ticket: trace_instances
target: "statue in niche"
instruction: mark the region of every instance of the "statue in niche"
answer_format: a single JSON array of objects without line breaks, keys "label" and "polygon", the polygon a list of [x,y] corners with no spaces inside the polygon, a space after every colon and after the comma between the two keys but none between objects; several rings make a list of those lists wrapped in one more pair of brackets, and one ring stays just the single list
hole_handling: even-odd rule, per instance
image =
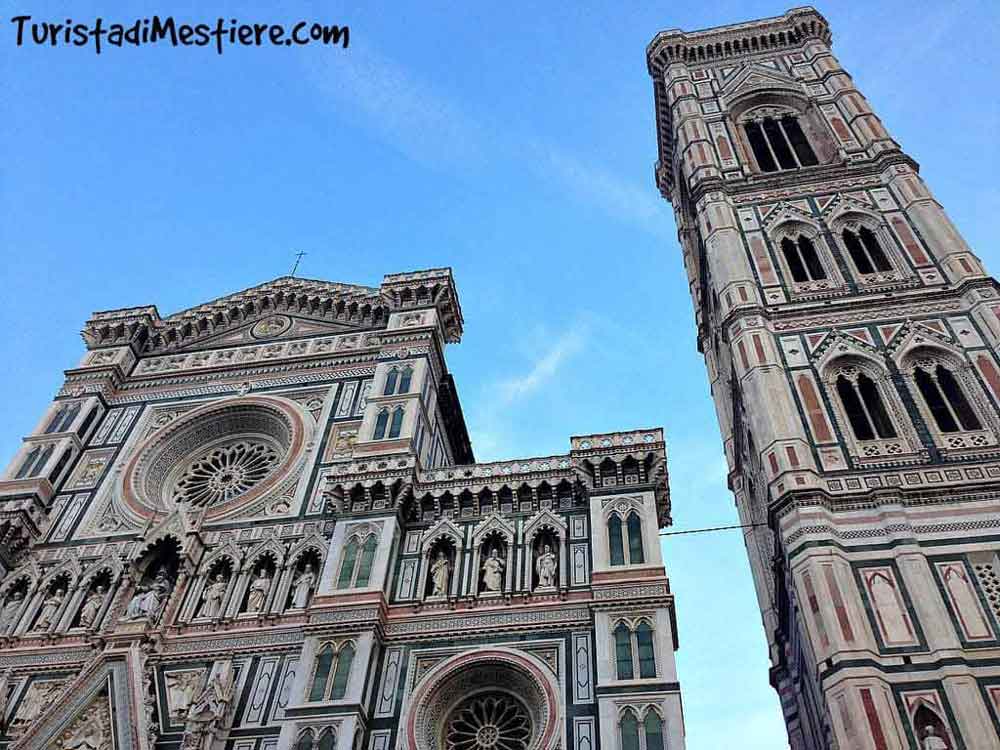
[{"label": "statue in niche", "polygon": [[79,619],[79,626],[85,628],[89,628],[93,626],[99,614],[104,602],[106,590],[103,585],[98,584],[95,588],[88,593],[84,600],[80,610]]},{"label": "statue in niche", "polygon": [[200,616],[211,618],[216,618],[220,616],[222,612],[223,602],[226,592],[229,583],[221,572],[216,574],[213,580],[206,586],[202,596],[202,603],[200,609]]},{"label": "statue in niche", "polygon": [[315,572],[311,566],[306,566],[305,570],[297,577],[293,583],[293,587],[292,608],[303,609],[308,606],[316,578]]},{"label": "statue in niche", "polygon": [[271,586],[272,580],[266,568],[262,568],[258,571],[257,576],[250,584],[247,602],[247,612],[254,613],[258,613],[262,611],[265,605],[267,596]]},{"label": "statue in niche", "polygon": [[536,572],[538,579],[538,588],[551,588],[555,586],[555,580],[557,572],[557,558],[550,545],[546,544],[536,560]]},{"label": "statue in niche", "polygon": [[65,597],[65,590],[60,588],[50,595],[44,600],[37,620],[33,630],[40,631],[48,629],[52,624]]},{"label": "statue in niche", "polygon": [[946,741],[937,735],[933,726],[926,726],[925,731],[924,738],[921,744],[921,750],[950,750]]},{"label": "statue in niche", "polygon": [[166,673],[165,678],[167,693],[169,715],[171,719],[184,719],[187,715],[190,707],[194,701],[196,691],[201,686],[204,676],[204,671],[185,671],[181,672]]},{"label": "statue in niche", "polygon": [[12,626],[23,603],[24,599],[24,593],[18,590],[14,592],[0,610],[0,634],[4,634],[10,626]]},{"label": "statue in niche", "polygon": [[144,619],[155,622],[173,589],[173,585],[168,576],[166,569],[161,567],[157,572],[153,582],[147,586],[140,586],[128,604],[124,620],[132,621]]},{"label": "statue in niche", "polygon": [[439,550],[436,558],[430,569],[432,585],[431,596],[447,596],[449,591],[449,586],[452,566],[450,561],[443,550]]},{"label": "statue in niche", "polygon": [[209,679],[205,687],[187,712],[185,732],[181,744],[181,750],[210,750],[224,727],[228,711],[233,695],[232,669],[230,664],[228,669],[222,669]]},{"label": "statue in niche", "polygon": [[486,592],[491,593],[498,593],[502,591],[503,587],[503,576],[505,568],[505,562],[499,558],[498,548],[494,547],[489,551],[486,561],[482,564],[483,582]]}]

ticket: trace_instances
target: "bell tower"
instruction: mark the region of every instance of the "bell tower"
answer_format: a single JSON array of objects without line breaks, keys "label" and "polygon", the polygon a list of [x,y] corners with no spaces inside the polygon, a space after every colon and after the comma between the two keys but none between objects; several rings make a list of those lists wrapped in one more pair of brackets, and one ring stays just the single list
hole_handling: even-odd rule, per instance
[{"label": "bell tower", "polygon": [[698,332],[717,412],[771,658],[771,683],[779,693],[792,749],[1000,748],[1000,584],[997,552],[1000,547],[1000,369],[997,361],[1000,303],[997,287],[921,178],[918,165],[894,140],[832,52],[829,24],[818,11],[805,6],[773,18],[694,32],[671,30],[657,34],[646,51],[653,84],[658,138],[657,186],[674,209]]}]

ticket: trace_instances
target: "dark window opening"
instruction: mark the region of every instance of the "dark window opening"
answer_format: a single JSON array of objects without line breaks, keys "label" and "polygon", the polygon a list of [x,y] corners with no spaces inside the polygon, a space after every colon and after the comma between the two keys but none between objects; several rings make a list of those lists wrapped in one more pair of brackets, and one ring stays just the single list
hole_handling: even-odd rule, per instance
[{"label": "dark window opening", "polygon": [[930,374],[921,368],[917,368],[914,375],[917,386],[938,427],[942,432],[949,433],[959,431],[959,427],[946,402],[937,384]]},{"label": "dark window opening", "polygon": [[782,132],[781,127],[777,121],[771,118],[765,118],[762,124],[763,130],[767,137],[773,151],[782,169],[787,170],[795,169],[798,164],[787,141]]},{"label": "dark window opening", "polygon": [[785,115],[781,120],[781,124],[788,139],[791,145],[794,150],[799,162],[803,166],[816,166],[819,162],[815,154],[799,123],[797,118],[791,115]]},{"label": "dark window opening", "polygon": [[771,153],[759,124],[755,122],[749,122],[744,125],[747,137],[759,167],[764,172],[772,172],[777,171],[778,167]]}]

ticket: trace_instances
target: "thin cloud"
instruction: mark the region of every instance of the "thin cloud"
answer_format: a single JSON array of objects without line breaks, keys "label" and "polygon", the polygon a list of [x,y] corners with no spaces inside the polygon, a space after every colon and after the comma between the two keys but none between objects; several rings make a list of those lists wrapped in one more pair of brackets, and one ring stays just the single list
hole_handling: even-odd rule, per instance
[{"label": "thin cloud", "polygon": [[465,112],[458,103],[412,75],[395,62],[371,50],[354,45],[349,59],[341,56],[334,59],[311,56],[306,58],[309,77],[320,90],[337,104],[338,112],[357,120],[387,143],[418,163],[461,173],[484,170],[490,161],[519,166],[524,171],[614,218],[661,237],[669,236],[666,210],[653,189],[638,185],[543,141],[528,137],[512,138],[512,134],[488,128]]},{"label": "thin cloud", "polygon": [[557,373],[560,367],[565,361],[584,347],[586,338],[584,326],[576,326],[555,340],[541,358],[537,360],[528,372],[520,376],[509,378],[501,382],[498,389],[503,403],[508,405],[533,393],[550,381]]}]

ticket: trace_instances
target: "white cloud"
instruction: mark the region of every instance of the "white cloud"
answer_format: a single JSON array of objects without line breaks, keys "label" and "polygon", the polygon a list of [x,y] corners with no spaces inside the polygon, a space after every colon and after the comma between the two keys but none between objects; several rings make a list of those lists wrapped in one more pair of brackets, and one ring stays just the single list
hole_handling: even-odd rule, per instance
[{"label": "white cloud", "polygon": [[519,400],[539,389],[554,377],[564,361],[582,349],[586,339],[586,325],[578,324],[554,340],[535,363],[529,371],[522,375],[505,379],[499,383],[498,388],[502,402],[507,405]]}]

